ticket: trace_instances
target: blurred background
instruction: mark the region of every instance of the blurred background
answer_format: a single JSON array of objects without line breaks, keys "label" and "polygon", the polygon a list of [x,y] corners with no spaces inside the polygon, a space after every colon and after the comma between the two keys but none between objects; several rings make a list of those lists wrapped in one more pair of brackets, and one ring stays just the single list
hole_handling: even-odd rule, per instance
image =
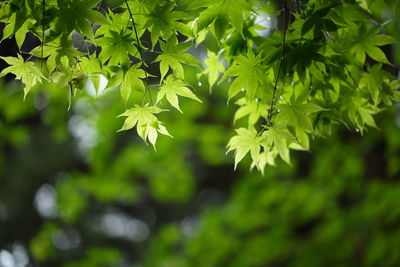
[{"label": "blurred background", "polygon": [[[240,164],[238,170],[233,171],[233,154],[226,155],[226,145],[233,132],[232,120],[236,107],[226,103],[227,84],[222,84],[209,95],[207,82],[196,79],[197,68],[186,68],[185,75],[204,104],[183,100],[181,106],[184,113],[170,112],[159,116],[174,137],[161,136],[157,143],[157,151],[143,142],[134,131],[116,132],[122,126],[123,118],[117,118],[125,109],[117,89],[106,90],[95,97],[90,84],[73,100],[72,107],[68,112],[68,90],[50,86],[38,87],[24,100],[20,83],[7,76],[0,83],[0,267],[51,266],[75,267],[80,266],[158,266],[173,267],[196,266],[400,266],[400,104],[375,116],[379,129],[371,129],[363,136],[340,125],[333,128],[331,137],[312,140],[311,152],[297,152],[293,154],[291,166],[278,160],[276,167],[267,167],[264,176],[255,171],[249,171],[249,161]],[[394,12],[376,5],[372,11],[381,21],[394,20],[386,28],[389,33],[399,36],[399,19]],[[0,45],[0,56],[16,55],[15,39],[3,41]],[[388,46],[384,48],[394,65],[392,72],[396,75],[399,69],[399,54],[395,46]],[[271,26],[278,24],[276,18],[271,17]],[[2,60],[0,70],[6,66]]]}]

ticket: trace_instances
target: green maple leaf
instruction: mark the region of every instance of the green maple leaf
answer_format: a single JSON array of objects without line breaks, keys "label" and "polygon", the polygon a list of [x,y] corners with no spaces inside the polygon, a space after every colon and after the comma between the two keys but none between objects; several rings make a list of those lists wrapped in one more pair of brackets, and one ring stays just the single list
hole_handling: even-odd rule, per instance
[{"label": "green maple leaf", "polygon": [[9,1],[2,1],[0,12],[0,21],[7,24],[3,30],[2,40],[7,38],[14,34],[17,42],[18,47],[21,48],[21,46],[29,29],[33,28],[34,25],[37,21],[37,12],[36,14],[37,5],[35,1],[19,0],[13,0]]},{"label": "green maple leaf", "polygon": [[279,153],[275,150],[277,149],[272,149],[269,151],[265,151],[261,152],[257,158],[259,159],[256,161],[253,160],[250,169],[252,170],[255,166],[264,176],[264,171],[267,164],[272,165],[270,166],[275,166],[275,160],[278,154]]},{"label": "green maple leaf", "polygon": [[362,73],[362,77],[360,81],[360,88],[365,89],[365,91],[370,93],[372,99],[375,105],[379,105],[382,100],[383,94],[383,88],[385,85],[385,80],[390,77],[389,73],[385,72],[387,71],[382,70],[382,64],[376,64],[372,67],[368,66],[368,71],[370,72],[364,72]]},{"label": "green maple leaf", "polygon": [[228,148],[227,153],[234,150],[235,152],[235,164],[234,168],[236,169],[238,163],[250,152],[251,157],[256,163],[260,154],[261,148],[260,143],[261,145],[262,137],[258,136],[257,131],[253,128],[248,129],[244,128],[240,128],[236,130],[237,134],[230,139],[228,143],[227,148]]},{"label": "green maple leaf", "polygon": [[[133,26],[130,20],[130,16],[129,12],[113,13],[111,11],[105,14],[107,22],[107,24],[101,24],[99,28],[95,31],[96,36],[107,35],[109,36],[111,31],[118,32],[122,31],[126,32],[129,27]],[[142,16],[134,16],[135,23],[137,27],[138,37],[140,38],[146,29],[142,27],[144,20]],[[143,8],[141,6],[138,2],[128,1],[128,5],[129,5],[131,10],[135,10],[137,13],[144,12]],[[134,31],[134,29],[131,30]]]},{"label": "green maple leaf", "polygon": [[242,89],[246,89],[248,98],[252,100],[255,96],[259,87],[265,79],[265,68],[262,64],[263,60],[261,57],[261,53],[255,56],[252,49],[248,49],[247,57],[242,55],[235,57],[235,64],[228,69],[225,73],[221,80],[221,82],[229,76],[237,76],[236,78],[230,86],[228,93],[228,99],[232,98],[239,93]]},{"label": "green maple leaf", "polygon": [[131,94],[131,90],[136,90],[142,92],[146,91],[145,90],[145,86],[142,80],[140,80],[146,77],[145,72],[144,70],[139,68],[140,64],[137,64],[131,67],[130,67],[128,71],[124,74],[123,80],[120,89],[121,95],[126,104]]},{"label": "green maple leaf", "polygon": [[256,124],[260,117],[266,117],[269,106],[269,105],[263,103],[259,101],[254,100],[246,101],[246,98],[240,98],[239,100],[234,103],[240,105],[240,107],[236,112],[234,116],[234,122],[246,116],[248,116],[248,122],[249,126],[254,126],[252,125]]},{"label": "green maple leaf", "polygon": [[158,56],[155,61],[156,62],[160,61],[161,81],[164,78],[170,68],[171,68],[176,77],[182,79],[184,78],[184,71],[182,65],[182,63],[200,67],[202,66],[199,60],[192,55],[184,53],[186,51],[193,45],[185,42],[179,44],[175,35],[172,35],[167,41],[166,43],[160,41],[160,46],[163,53]]},{"label": "green maple leaf", "polygon": [[325,18],[331,10],[335,10],[335,7],[340,6],[340,3],[330,3],[330,1],[326,1],[327,3],[322,2],[321,5],[314,10],[314,6],[312,4],[308,10],[308,15],[303,24],[301,30],[301,35],[305,35],[308,32],[314,27],[314,33],[313,31],[314,38],[318,37],[322,35],[324,31],[336,31],[338,26],[335,24],[334,20],[325,19]]},{"label": "green maple leaf", "polygon": [[204,7],[208,7],[201,12],[197,20],[197,31],[200,31],[205,28],[213,22],[217,20],[221,22],[221,24],[228,22],[232,25],[243,35],[242,31],[244,22],[243,16],[243,12],[247,12],[251,11],[251,5],[245,0],[199,0],[194,2],[188,7],[191,9],[195,9]]},{"label": "green maple leaf", "polygon": [[27,19],[25,22],[18,31],[15,32],[15,39],[20,50],[25,40],[26,36],[30,29],[34,24],[35,21],[32,19]]},{"label": "green maple leaf", "polygon": [[28,18],[25,20],[23,24],[18,27],[20,28],[16,28],[17,22],[16,24],[17,13],[13,13],[10,18],[6,21],[3,22],[9,23],[4,27],[3,32],[2,40],[3,40],[9,37],[13,34],[14,34],[18,46],[20,49],[25,39],[26,35],[36,22],[34,19]]},{"label": "green maple leaf", "polygon": [[295,129],[296,142],[291,143],[289,146],[292,149],[299,150],[303,150],[308,151],[309,149],[309,138],[308,134],[301,128],[297,127]]},{"label": "green maple leaf", "polygon": [[181,80],[175,78],[171,75],[170,74],[160,87],[160,90],[157,95],[157,99],[156,103],[157,103],[165,97],[171,105],[177,109],[178,111],[182,112],[179,106],[179,102],[178,95],[192,99],[202,103],[202,102],[190,89],[186,87],[187,85],[186,83]]},{"label": "green maple leaf", "polygon": [[215,53],[209,50],[207,50],[208,58],[204,60],[207,67],[202,73],[204,74],[208,74],[209,89],[211,94],[211,92],[212,88],[219,76],[219,74],[225,71],[224,65],[222,64]]},{"label": "green maple leaf", "polygon": [[89,78],[92,82],[96,92],[96,94],[98,93],[100,85],[100,76],[103,72],[103,68],[101,63],[99,59],[93,54],[88,57],[83,57],[79,58],[79,60],[78,64],[79,68],[85,76]]},{"label": "green maple leaf", "polygon": [[386,56],[383,52],[378,46],[381,46],[393,43],[394,42],[394,38],[390,36],[381,34],[377,35],[381,28],[377,27],[373,27],[367,30],[363,23],[359,28],[357,34],[353,38],[353,46],[350,51],[355,54],[356,58],[359,62],[363,64],[365,62],[366,54],[376,61],[378,62],[390,64]]},{"label": "green maple leaf", "polygon": [[277,124],[272,127],[267,127],[267,130],[263,132],[262,137],[264,138],[262,144],[266,151],[270,151],[270,147],[274,146],[277,151],[282,159],[286,162],[290,164],[289,145],[290,143],[295,142],[295,138],[289,131],[285,125],[281,124]]},{"label": "green maple leaf", "polygon": [[292,126],[301,128],[310,133],[313,129],[311,118],[309,114],[319,112],[325,110],[325,109],[313,103],[306,102],[308,94],[304,94],[296,98],[294,92],[288,103],[280,104],[277,106],[280,111],[277,116],[277,120],[283,121]]},{"label": "green maple leaf", "polygon": [[392,80],[394,81],[390,81],[384,88],[389,90],[389,92],[388,93],[386,89],[383,98],[383,102],[387,105],[391,105],[393,101],[396,102],[400,102],[400,80]]},{"label": "green maple leaf", "polygon": [[111,31],[106,35],[98,39],[96,39],[94,43],[102,48],[99,57],[103,63],[109,60],[108,65],[116,66],[120,63],[121,65],[130,63],[129,54],[139,58],[140,56],[137,49],[133,44],[134,40],[131,32],[127,33],[122,30],[119,32]]},{"label": "green maple leaf", "polygon": [[42,52],[42,47],[40,46],[35,47],[31,52],[34,56],[39,57],[43,56],[43,58],[47,58],[47,67],[50,73],[57,67],[61,65],[61,58],[68,57],[69,61],[72,62],[74,61],[76,57],[82,56],[82,53],[78,51],[72,44],[70,39],[69,39],[68,35],[62,35],[54,40],[45,44],[43,47],[43,55]]},{"label": "green maple leaf", "polygon": [[0,77],[1,77],[9,73],[15,74],[17,80],[18,78],[25,85],[24,90],[24,100],[28,93],[31,88],[37,83],[41,83],[41,81],[44,77],[39,68],[35,66],[34,62],[25,62],[21,55],[19,53],[17,58],[13,57],[0,57],[2,59],[7,62],[10,66],[2,70]]},{"label": "green maple leaf", "polygon": [[51,78],[52,82],[53,82],[60,88],[67,86],[73,86],[77,85],[82,86],[81,82],[83,81],[86,76],[82,73],[81,69],[75,64],[71,64],[68,58],[69,57],[63,56],[60,60],[60,64],[58,67],[58,71],[52,73]]},{"label": "green maple leaf", "polygon": [[168,2],[164,5],[154,5],[148,13],[144,15],[146,19],[145,25],[142,27],[149,29],[151,36],[152,46],[154,47],[158,41],[161,35],[167,39],[177,31],[187,36],[192,36],[192,32],[190,28],[180,20],[189,18],[188,13],[180,11],[173,11],[175,3],[171,2]]},{"label": "green maple leaf", "polygon": [[97,6],[100,0],[57,0],[58,7],[58,11],[56,15],[55,30],[56,34],[63,34],[72,32],[73,30],[77,30],[81,34],[93,39],[94,37],[93,31],[90,23],[103,24],[107,24],[107,20],[98,12],[91,9]]},{"label": "green maple leaf", "polygon": [[127,117],[122,127],[119,131],[128,130],[136,126],[136,129],[139,136],[147,143],[147,138],[154,147],[158,137],[158,133],[165,135],[171,136],[163,124],[158,119],[154,114],[157,114],[166,110],[159,108],[155,106],[149,106],[147,105],[143,106],[135,105],[135,107],[127,110],[117,117]]},{"label": "green maple leaf", "polygon": [[377,127],[373,118],[373,115],[379,112],[379,108],[369,103],[367,99],[363,98],[360,96],[354,95],[350,100],[347,106],[348,108],[348,115],[351,121],[356,124],[361,133],[361,135],[366,128],[366,125],[376,128]]}]

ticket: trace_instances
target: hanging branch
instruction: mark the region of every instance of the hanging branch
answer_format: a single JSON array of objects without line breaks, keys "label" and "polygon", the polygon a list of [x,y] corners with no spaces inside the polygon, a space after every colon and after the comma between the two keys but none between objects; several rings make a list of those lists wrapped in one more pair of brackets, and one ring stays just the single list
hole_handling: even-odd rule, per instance
[{"label": "hanging branch", "polygon": [[[140,44],[140,39],[138,35],[136,24],[129,6],[127,2],[127,0],[124,0],[125,3],[131,20],[132,22],[133,27],[137,43],[137,45],[136,46],[139,52],[141,61],[141,66],[145,73],[145,78],[147,86],[145,93],[144,97],[143,95],[143,101],[145,97],[147,92],[148,91],[149,91],[148,86],[149,85],[148,80],[148,76],[147,72],[145,68],[146,67],[143,56],[143,52],[142,48]],[[152,93],[148,92],[151,104],[153,104],[151,94]]]},{"label": "hanging branch", "polygon": [[273,90],[273,94],[272,97],[269,112],[268,110],[267,124],[270,125],[272,124],[271,120],[272,120],[273,111],[274,107],[276,90],[277,90],[277,86],[281,70],[281,65],[282,65],[284,49],[286,38],[286,30],[287,26],[286,19],[286,10],[287,6],[286,4],[286,0],[284,0],[283,7],[283,18],[284,24],[283,29],[283,33],[281,45],[281,51],[280,55],[278,68],[276,77]]},{"label": "hanging branch", "polygon": [[41,66],[42,68],[43,58],[44,51],[45,37],[45,6],[45,0],[42,0],[42,35],[41,52]]}]

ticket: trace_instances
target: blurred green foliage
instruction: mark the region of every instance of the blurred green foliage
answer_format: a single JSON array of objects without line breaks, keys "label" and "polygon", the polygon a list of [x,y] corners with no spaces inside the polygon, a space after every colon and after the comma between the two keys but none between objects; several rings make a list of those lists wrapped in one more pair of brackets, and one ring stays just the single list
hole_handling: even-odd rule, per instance
[{"label": "blurred green foliage", "polygon": [[[334,128],[332,136],[323,140],[313,140],[311,153],[298,151],[291,166],[279,160],[277,167],[268,167],[265,176],[246,170],[233,172],[232,159],[225,155],[225,145],[232,132],[229,122],[230,111],[223,98],[222,87],[212,96],[207,96],[209,88],[197,88],[206,104],[182,102],[183,116],[176,113],[167,114],[163,119],[171,125],[171,134],[176,137],[160,139],[155,152],[131,134],[115,134],[121,123],[115,117],[123,110],[116,91],[109,91],[95,99],[83,92],[68,115],[66,108],[68,99],[55,88],[38,89],[37,94],[30,96],[21,104],[22,93],[13,82],[0,90],[1,138],[0,200],[9,210],[8,215],[0,221],[2,232],[1,243],[5,248],[15,240],[27,246],[32,261],[43,266],[327,266],[335,265],[396,266],[399,261],[400,237],[399,227],[400,219],[400,170],[399,111],[397,106],[376,117],[380,130],[372,130],[363,136],[339,127]],[[149,227],[149,235],[139,241],[123,232],[116,234],[107,230],[103,218],[108,214],[117,214],[139,219]],[[45,182],[54,186],[58,210],[54,217],[40,217],[30,207],[36,192]],[[125,227],[126,220],[120,226],[116,220],[116,226]]]},{"label": "blurred green foliage", "polygon": [[[159,266],[163,263],[167,266],[397,266],[400,259],[400,233],[399,229],[400,217],[400,208],[397,203],[400,199],[399,171],[398,166],[400,151],[398,139],[399,127],[395,126],[392,119],[382,119],[382,132],[371,132],[365,137],[353,136],[345,142],[341,141],[339,132],[324,142],[317,145],[310,165],[304,166],[297,162],[297,166],[286,173],[281,173],[285,166],[281,165],[267,173],[266,178],[262,178],[257,175],[249,175],[236,184],[231,197],[224,206],[213,208],[201,216],[194,231],[188,235],[181,231],[178,225],[166,225],[153,241],[145,266]],[[307,168],[305,176],[299,174],[304,172],[303,168]],[[384,115],[391,118],[392,112]],[[376,175],[387,173],[384,177]],[[378,169],[385,165],[386,169]]]}]

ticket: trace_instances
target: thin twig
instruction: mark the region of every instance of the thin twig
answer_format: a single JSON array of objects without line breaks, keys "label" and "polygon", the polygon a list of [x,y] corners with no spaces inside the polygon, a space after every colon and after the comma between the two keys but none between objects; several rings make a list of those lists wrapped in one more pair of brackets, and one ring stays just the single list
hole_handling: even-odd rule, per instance
[{"label": "thin twig", "polygon": [[284,49],[286,37],[286,26],[287,28],[286,21],[286,8],[287,8],[286,4],[286,0],[284,0],[283,7],[283,18],[284,24],[283,29],[283,33],[281,47],[281,51],[280,55],[278,68],[276,77],[274,85],[270,108],[268,112],[267,124],[271,125],[271,121],[273,113],[274,106],[275,100],[275,96],[278,82],[281,70],[281,65],[282,65]]},{"label": "thin twig", "polygon": [[[137,43],[137,48],[139,52],[141,60],[141,66],[145,73],[145,75],[146,85],[148,86],[148,77],[147,72],[145,68],[146,67],[143,56],[143,52],[142,48],[140,44],[140,40],[138,34],[136,24],[129,6],[127,2],[127,0],[124,0],[133,26],[136,39]],[[150,101],[153,106],[152,96],[151,98],[151,92],[148,92]],[[147,87],[145,91],[145,95],[143,96],[142,103],[146,95],[147,91],[149,91],[149,88]]]},{"label": "thin twig", "polygon": [[41,52],[41,59],[40,63],[41,67],[42,67],[44,51],[45,37],[45,24],[44,26],[45,18],[45,0],[42,0],[42,35]]},{"label": "thin twig", "polygon": [[[86,35],[84,35],[80,44],[78,48],[78,51],[80,51],[84,43],[88,38]],[[100,2],[96,8],[97,13],[98,12],[101,6],[101,4]],[[90,24],[90,28],[91,28],[95,25],[94,24],[92,21]],[[89,52],[88,53],[89,55]]]},{"label": "thin twig", "polygon": [[[351,73],[347,66],[344,64],[344,66],[347,71],[349,75],[349,76],[358,90],[360,91],[362,89],[360,89],[358,84]],[[352,91],[354,91],[354,88],[352,88]]]}]

